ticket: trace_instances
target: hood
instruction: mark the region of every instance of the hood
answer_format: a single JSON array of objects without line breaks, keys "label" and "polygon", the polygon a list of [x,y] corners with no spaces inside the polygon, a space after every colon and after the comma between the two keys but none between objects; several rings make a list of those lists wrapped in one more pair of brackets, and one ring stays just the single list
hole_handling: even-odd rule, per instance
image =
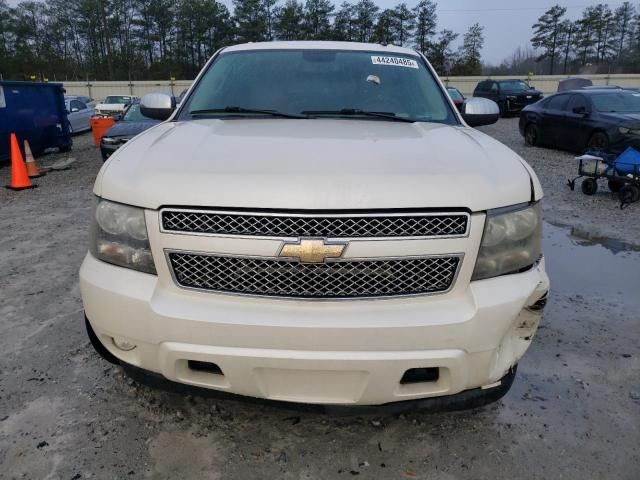
[{"label": "hood", "polygon": [[111,127],[103,136],[110,137],[132,137],[154,126],[159,122],[153,121],[142,122],[124,121],[120,121]]},{"label": "hood", "polygon": [[608,112],[606,113],[600,112],[600,115],[605,118],[614,121],[622,121],[628,123],[630,127],[635,128],[640,124],[640,112],[626,113],[622,113]]},{"label": "hood", "polygon": [[521,96],[535,96],[540,95],[543,93],[542,92],[532,88],[533,89],[525,90],[503,90],[503,94],[504,93],[508,95]]},{"label": "hood", "polygon": [[107,199],[153,209],[168,205],[179,206],[292,209],[296,210],[446,208],[463,207],[476,211],[526,202],[531,199],[531,178],[520,157],[503,145],[478,131],[467,127],[427,123],[407,123],[382,121],[325,119],[303,120],[275,119],[205,119],[193,121],[161,123],[130,141],[105,162],[96,182],[95,193]]}]

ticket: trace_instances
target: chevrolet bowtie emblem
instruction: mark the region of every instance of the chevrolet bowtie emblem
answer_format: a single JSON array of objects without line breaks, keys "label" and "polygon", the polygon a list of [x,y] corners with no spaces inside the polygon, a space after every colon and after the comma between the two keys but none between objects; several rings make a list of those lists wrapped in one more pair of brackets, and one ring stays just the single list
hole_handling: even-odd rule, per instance
[{"label": "chevrolet bowtie emblem", "polygon": [[345,249],[346,244],[329,244],[321,239],[303,239],[296,243],[285,243],[280,251],[279,256],[284,257],[297,257],[301,263],[322,263],[329,258],[340,258]]}]

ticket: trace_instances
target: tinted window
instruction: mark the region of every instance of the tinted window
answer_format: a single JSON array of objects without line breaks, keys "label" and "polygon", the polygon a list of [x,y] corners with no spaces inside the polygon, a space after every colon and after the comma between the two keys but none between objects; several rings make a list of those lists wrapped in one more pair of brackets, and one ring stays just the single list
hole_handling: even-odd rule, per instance
[{"label": "tinted window", "polygon": [[520,91],[529,90],[530,86],[526,82],[519,80],[511,80],[507,81],[500,81],[500,87],[502,90],[515,91]]},{"label": "tinted window", "polygon": [[571,102],[568,108],[568,110],[572,110],[571,111],[575,109],[580,108],[584,109],[584,111],[589,111],[589,107],[587,99],[581,95],[573,95],[571,99]]},{"label": "tinted window", "polygon": [[498,83],[496,82],[491,82],[490,91],[493,93],[497,93],[498,91]]},{"label": "tinted window", "polygon": [[546,108],[554,110],[565,110],[567,106],[570,95],[557,95],[550,98],[545,106]]},{"label": "tinted window", "polygon": [[77,100],[73,100],[70,102],[71,108],[71,109],[75,109],[82,110],[86,108],[86,106],[81,102]]},{"label": "tinted window", "polygon": [[604,93],[591,96],[595,109],[601,112],[614,112],[631,113],[640,112],[640,93],[631,92],[627,91],[623,92],[618,92]]},{"label": "tinted window", "polygon": [[[309,111],[338,111],[342,109],[358,109],[368,111],[391,113],[418,121],[457,123],[441,88],[419,57],[405,54],[357,51],[301,50],[265,50],[222,53],[205,73],[196,86],[182,112],[181,119],[195,118],[190,115],[196,111],[237,107],[248,109],[274,110],[295,115]],[[225,113],[213,113],[215,117]],[[210,115],[204,112],[195,115]]]},{"label": "tinted window", "polygon": [[488,90],[488,82],[486,81],[481,81],[477,86],[475,90],[479,92],[483,92]]}]

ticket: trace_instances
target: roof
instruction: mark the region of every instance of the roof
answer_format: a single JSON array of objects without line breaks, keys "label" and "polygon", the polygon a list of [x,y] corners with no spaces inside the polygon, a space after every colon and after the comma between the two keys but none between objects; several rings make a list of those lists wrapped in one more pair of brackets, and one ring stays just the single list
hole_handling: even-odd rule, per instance
[{"label": "roof", "polygon": [[383,53],[395,53],[413,55],[417,54],[415,50],[393,45],[385,45],[370,43],[348,42],[324,41],[273,41],[269,42],[264,42],[248,43],[236,45],[225,48],[225,52],[259,50],[290,49],[325,50],[340,50],[363,51],[371,51]]},{"label": "roof", "polygon": [[634,89],[618,88],[598,88],[595,87],[575,89],[557,93],[580,93],[588,95],[594,94],[611,93],[616,93],[625,92],[634,93]]}]

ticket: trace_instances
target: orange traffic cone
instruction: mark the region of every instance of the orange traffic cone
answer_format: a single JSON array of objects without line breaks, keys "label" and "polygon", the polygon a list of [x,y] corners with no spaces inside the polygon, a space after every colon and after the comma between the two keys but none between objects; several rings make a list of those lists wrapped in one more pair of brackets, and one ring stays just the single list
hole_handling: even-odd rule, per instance
[{"label": "orange traffic cone", "polygon": [[28,142],[25,138],[24,142],[25,160],[28,177],[32,178],[36,178],[45,175],[45,172],[40,171],[33,155]]},{"label": "orange traffic cone", "polygon": [[11,180],[10,185],[6,187],[15,190],[19,190],[31,188],[34,188],[28,176],[26,166],[22,157],[22,156],[17,139],[14,133],[11,133],[10,139],[11,151]]}]

